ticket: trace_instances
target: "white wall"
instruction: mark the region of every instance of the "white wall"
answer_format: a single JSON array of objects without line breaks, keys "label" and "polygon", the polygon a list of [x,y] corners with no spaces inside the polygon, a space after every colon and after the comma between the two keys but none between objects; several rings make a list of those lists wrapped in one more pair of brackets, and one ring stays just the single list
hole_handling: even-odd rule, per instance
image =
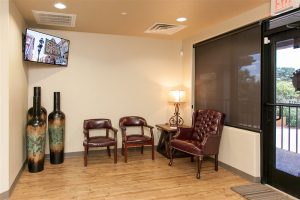
[{"label": "white wall", "polygon": [[28,105],[27,99],[28,99],[27,91],[28,87],[27,80],[27,68],[26,64],[23,60],[22,47],[22,32],[26,29],[25,23],[22,17],[12,1],[11,0],[9,7],[10,16],[9,23],[9,91],[9,182],[10,186],[14,181],[22,166],[26,158],[25,130],[26,122],[27,105]]},{"label": "white wall", "polygon": [[[47,110],[49,114],[53,109],[53,91],[61,91],[61,109],[66,115],[66,127],[65,152],[74,152],[83,150],[82,142],[83,140],[82,125],[84,119],[95,118],[108,118],[112,120],[113,126],[118,127],[118,121],[120,117],[128,115],[137,115],[145,117],[149,124],[153,125],[167,122],[169,118],[173,113],[173,106],[167,104],[168,89],[180,85],[182,68],[180,64],[180,56],[181,42],[112,35],[86,33],[61,31],[39,30],[45,32],[65,38],[70,40],[69,66],[65,67],[58,67],[47,65],[32,63],[29,64],[28,106],[32,107],[33,86],[42,86],[42,104]],[[158,141],[158,133],[155,129],[155,136],[156,144]],[[120,148],[121,136],[120,131],[118,141]]]},{"label": "white wall", "polygon": [[249,131],[235,128],[231,127],[225,126],[223,130],[222,136],[219,153],[219,160],[224,163],[242,171],[254,177],[260,177],[260,137],[259,133]]},{"label": "white wall", "polygon": [[11,0],[2,0],[0,3],[0,23],[1,27],[0,32],[0,45],[1,43],[0,53],[0,133],[0,193],[7,192],[14,181],[25,160],[25,130],[27,103],[27,68],[22,57],[22,31],[24,30],[25,26],[23,19]]},{"label": "white wall", "polygon": [[[184,79],[184,84],[187,89],[188,87],[188,101],[185,105],[184,115],[187,121],[191,123],[192,110],[190,105],[193,105],[193,94],[194,88],[193,84],[194,80],[194,57],[193,44],[197,43],[221,34],[256,21],[268,17],[270,12],[270,4],[266,3],[261,6],[233,18],[211,27],[204,31],[192,37],[183,40],[183,57]],[[219,160],[248,174],[255,177],[260,177],[260,135],[257,133],[229,127],[224,127],[221,143],[220,150]]]},{"label": "white wall", "polygon": [[0,34],[0,112],[0,170],[0,193],[7,191],[9,188],[9,153],[8,155],[9,149],[9,123],[8,119],[9,113],[9,109],[8,105],[9,99],[9,56],[7,48],[2,47],[8,47],[8,40],[7,40],[9,24],[9,0],[0,0],[0,27],[1,25]]}]

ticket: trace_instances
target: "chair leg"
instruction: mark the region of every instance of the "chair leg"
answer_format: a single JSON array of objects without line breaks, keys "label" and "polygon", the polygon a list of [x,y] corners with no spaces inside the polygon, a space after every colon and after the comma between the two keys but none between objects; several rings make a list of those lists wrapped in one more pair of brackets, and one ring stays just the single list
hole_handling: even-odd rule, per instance
[{"label": "chair leg", "polygon": [[122,156],[124,156],[124,143],[122,141],[122,148],[121,153],[122,151]]},{"label": "chair leg", "polygon": [[142,145],[141,148],[141,154],[143,154],[144,150],[144,145]]},{"label": "chair leg", "polygon": [[83,148],[85,149],[84,154],[84,165],[86,168],[87,164],[87,160],[88,148],[87,146],[86,146]]},{"label": "chair leg", "polygon": [[117,142],[114,147],[114,162],[116,165],[117,161]]},{"label": "chair leg", "polygon": [[128,153],[127,145],[125,143],[124,148],[125,162],[126,163],[127,163],[127,159]]},{"label": "chair leg", "polygon": [[169,158],[170,156],[169,166],[172,166],[173,162],[173,150],[171,146],[169,148]]},{"label": "chair leg", "polygon": [[107,146],[107,152],[109,157],[111,157],[110,146]]},{"label": "chair leg", "polygon": [[88,156],[89,149],[88,145],[87,148],[87,154]]},{"label": "chair leg", "polygon": [[194,156],[191,156],[191,162],[194,162]]},{"label": "chair leg", "polygon": [[154,140],[152,143],[152,160],[156,159],[155,158],[154,145]]},{"label": "chair leg", "polygon": [[218,171],[218,154],[215,154],[215,171]]},{"label": "chair leg", "polygon": [[204,156],[198,156],[197,159],[198,157],[197,161],[198,159],[198,163],[197,176],[196,174],[197,179],[200,179],[200,173],[202,165],[203,157]]}]

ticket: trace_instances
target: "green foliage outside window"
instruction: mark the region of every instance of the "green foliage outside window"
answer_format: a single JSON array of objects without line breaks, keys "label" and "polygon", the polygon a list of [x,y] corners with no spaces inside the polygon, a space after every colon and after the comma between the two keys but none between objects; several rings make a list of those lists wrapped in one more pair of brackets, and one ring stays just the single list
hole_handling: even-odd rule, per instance
[{"label": "green foliage outside window", "polygon": [[[283,67],[285,68],[277,68],[276,75],[276,102],[279,103],[292,103],[298,104],[300,103],[299,98],[299,93],[296,92],[294,86],[293,86],[291,77],[293,76],[293,72],[295,72],[296,68],[287,67]],[[290,112],[289,109],[285,107],[283,110],[283,117],[286,117],[286,126],[290,125],[290,127],[296,127],[296,108],[290,108]],[[300,124],[299,115],[298,117],[298,127]],[[279,114],[279,110],[277,110],[277,115]]]}]

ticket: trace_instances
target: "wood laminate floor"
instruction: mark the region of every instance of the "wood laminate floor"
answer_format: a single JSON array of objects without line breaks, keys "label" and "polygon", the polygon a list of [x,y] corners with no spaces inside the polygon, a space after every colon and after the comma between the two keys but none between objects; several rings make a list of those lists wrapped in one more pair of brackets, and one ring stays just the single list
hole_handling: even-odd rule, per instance
[{"label": "wood laminate floor", "polygon": [[129,152],[128,163],[124,163],[123,157],[118,154],[118,163],[113,165],[113,157],[110,158],[103,152],[96,154],[90,154],[88,160],[88,167],[83,167],[83,157],[71,157],[65,158],[65,163],[58,165],[51,165],[46,159],[45,170],[39,173],[30,173],[25,169],[14,190],[10,198],[11,200],[28,199],[32,200],[55,199],[74,199],[125,200],[131,200],[140,199],[144,200],[157,199],[165,200],[168,199],[200,199],[204,200],[209,199],[215,200],[226,199],[244,199],[229,189],[231,187],[249,183],[248,181],[220,167],[218,172],[214,171],[213,163],[209,161],[204,161],[200,180],[196,179],[196,162],[192,163],[189,158],[181,158],[175,159],[172,167],[168,167],[168,159],[157,153],[155,161],[151,160],[150,150],[146,150],[142,156],[139,151],[135,150]]}]

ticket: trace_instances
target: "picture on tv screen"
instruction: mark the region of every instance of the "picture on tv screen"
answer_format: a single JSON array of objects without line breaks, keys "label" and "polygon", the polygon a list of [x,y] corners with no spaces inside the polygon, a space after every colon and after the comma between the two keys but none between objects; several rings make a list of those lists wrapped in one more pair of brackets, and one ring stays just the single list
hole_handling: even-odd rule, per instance
[{"label": "picture on tv screen", "polygon": [[30,61],[49,64],[59,65],[63,66],[67,66],[68,62],[69,46],[69,40],[64,39],[43,33],[28,29],[26,31],[25,39],[24,58],[26,61]]}]

